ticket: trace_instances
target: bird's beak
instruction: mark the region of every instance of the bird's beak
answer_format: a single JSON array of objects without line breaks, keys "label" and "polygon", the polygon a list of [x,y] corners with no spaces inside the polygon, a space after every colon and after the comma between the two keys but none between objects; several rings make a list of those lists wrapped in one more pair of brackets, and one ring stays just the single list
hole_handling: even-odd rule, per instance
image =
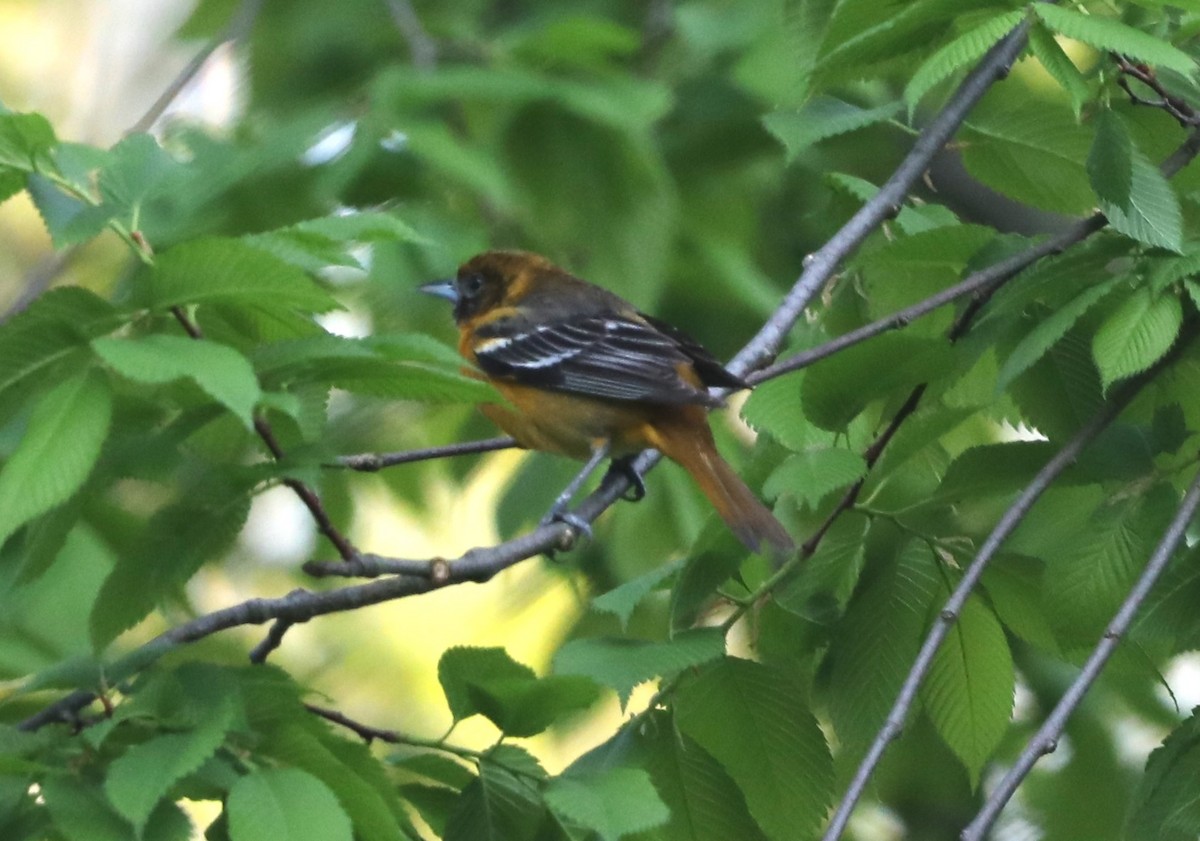
[{"label": "bird's beak", "polygon": [[425,284],[418,287],[421,292],[446,299],[453,303],[457,304],[459,297],[458,291],[453,279],[446,279]]}]

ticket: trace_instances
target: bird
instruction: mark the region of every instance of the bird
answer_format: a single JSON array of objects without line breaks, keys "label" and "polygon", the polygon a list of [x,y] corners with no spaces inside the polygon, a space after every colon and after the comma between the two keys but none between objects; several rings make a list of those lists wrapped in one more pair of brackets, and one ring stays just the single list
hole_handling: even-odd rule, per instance
[{"label": "bird", "polygon": [[750,387],[698,343],[678,328],[642,312],[615,293],[577,277],[536,253],[495,249],[474,256],[461,265],[453,278],[421,285],[420,291],[449,300],[459,332],[458,350],[477,375],[491,383],[507,403],[482,404],[483,413],[524,448],[555,453],[587,461],[588,466],[558,498],[549,519],[563,520],[590,534],[587,524],[565,510],[590,471],[610,457],[615,468],[624,470],[641,494],[645,491],[629,459],[650,447],[684,467],[740,542],[755,553],[769,547],[777,556],[791,553],[795,546],[787,531],[718,453],[706,413],[724,403],[709,387],[738,390]]}]

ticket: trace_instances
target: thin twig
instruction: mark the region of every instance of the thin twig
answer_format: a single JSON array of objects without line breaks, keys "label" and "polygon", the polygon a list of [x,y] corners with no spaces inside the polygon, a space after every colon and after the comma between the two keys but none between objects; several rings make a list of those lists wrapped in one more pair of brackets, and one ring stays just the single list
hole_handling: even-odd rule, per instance
[{"label": "thin twig", "polygon": [[460,455],[488,452],[517,446],[515,439],[507,436],[433,447],[388,453],[364,453],[338,457],[335,465],[362,472],[375,472],[388,467],[421,461]]},{"label": "thin twig", "polygon": [[736,374],[743,375],[766,364],[776,356],[786,337],[805,308],[824,286],[842,260],[854,251],[878,225],[895,215],[913,185],[920,179],[932,160],[959,127],[969,111],[994,82],[1004,77],[1026,43],[1029,22],[1024,21],[992,47],[965,79],[944,107],[919,135],[912,149],[888,180],[823,247],[807,258],[805,269],[780,306],[752,341],[735,356],[728,367]]},{"label": "thin twig", "polygon": [[135,124],[127,131],[126,135],[149,131],[171,104],[198,73],[218,47],[227,42],[240,41],[251,29],[261,8],[262,0],[243,0],[225,28],[206,44],[175,77],[164,91]]},{"label": "thin twig", "polygon": [[837,337],[816,347],[796,354],[747,376],[747,382],[752,385],[807,366],[861,342],[891,330],[902,327],[944,305],[971,294],[987,293],[1044,257],[1059,253],[1085,239],[1106,225],[1104,215],[1097,213],[1062,232],[1017,254],[970,275],[959,283],[908,307]]},{"label": "thin twig", "polygon": [[841,836],[855,807],[888,745],[898,737],[920,686],[931,667],[936,652],[954,624],[985,569],[1003,542],[1021,522],[1034,503],[1059,475],[1076,460],[1085,447],[1111,423],[1137,394],[1176,358],[1192,337],[1190,333],[1179,341],[1173,351],[1148,370],[1120,387],[1103,409],[1089,420],[1036,475],[1007,510],[984,542],[940,612],[924,642],[882,727],[863,758],[821,841],[837,841]]},{"label": "thin twig", "polygon": [[436,68],[438,55],[438,45],[425,29],[410,0],[386,0],[387,6],[395,24],[408,45],[413,66],[419,70],[428,71]]},{"label": "thin twig", "polygon": [[[330,542],[344,561],[351,561],[359,552],[334,524],[316,492],[301,481],[293,478],[285,478],[282,483],[293,491],[309,511],[319,530]],[[285,454],[269,423],[263,417],[255,417],[253,423],[254,429],[276,461],[282,461]],[[197,340],[203,339],[204,335],[199,325],[179,306],[171,307],[171,313],[190,338]]]},{"label": "thin twig", "polygon": [[262,641],[251,650],[249,657],[250,663],[259,664],[264,663],[272,652],[280,646],[286,633],[293,623],[282,620],[276,620],[271,626],[267,634]]},{"label": "thin twig", "polygon": [[1039,759],[1055,750],[1069,718],[1098,677],[1130,626],[1140,607],[1162,574],[1183,538],[1200,504],[1200,473],[1198,473],[1162,538],[1134,586],[1107,627],[1102,637],[1079,673],[1035,735],[1031,738],[1013,766],[989,795],[982,808],[961,834],[962,841],[983,841],[1008,801]]}]

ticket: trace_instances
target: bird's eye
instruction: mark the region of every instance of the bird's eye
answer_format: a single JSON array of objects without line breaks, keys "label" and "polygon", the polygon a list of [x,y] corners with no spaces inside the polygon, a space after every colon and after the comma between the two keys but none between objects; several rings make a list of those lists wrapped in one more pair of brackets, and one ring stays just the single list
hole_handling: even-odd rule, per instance
[{"label": "bird's eye", "polygon": [[460,282],[461,294],[465,297],[470,298],[478,296],[482,292],[484,285],[484,278],[480,275],[474,274],[466,277]]}]

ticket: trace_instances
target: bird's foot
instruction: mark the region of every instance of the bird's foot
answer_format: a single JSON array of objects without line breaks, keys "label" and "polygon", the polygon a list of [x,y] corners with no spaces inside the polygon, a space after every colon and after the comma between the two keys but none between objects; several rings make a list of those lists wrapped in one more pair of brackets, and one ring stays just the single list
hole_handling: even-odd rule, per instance
[{"label": "bird's foot", "polygon": [[618,474],[626,478],[630,486],[621,497],[626,500],[632,502],[642,501],[646,494],[646,489],[643,478],[633,465],[633,455],[613,459],[608,470],[609,474]]}]

